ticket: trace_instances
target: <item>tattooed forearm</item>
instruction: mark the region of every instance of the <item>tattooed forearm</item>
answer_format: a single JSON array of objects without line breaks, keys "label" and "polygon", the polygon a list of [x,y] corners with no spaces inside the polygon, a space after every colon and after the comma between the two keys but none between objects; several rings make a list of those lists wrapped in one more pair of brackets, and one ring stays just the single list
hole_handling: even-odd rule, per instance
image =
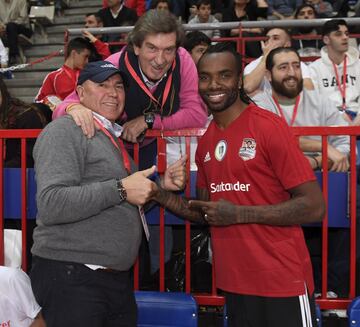
[{"label": "tattooed forearm", "polygon": [[178,216],[188,220],[200,223],[206,223],[203,218],[202,211],[197,209],[189,208],[188,204],[188,200],[184,197],[175,194],[159,188],[157,193],[153,199],[163,206],[171,211]]},{"label": "tattooed forearm", "polygon": [[215,225],[246,224],[250,223],[276,225],[292,225],[316,222],[323,218],[325,209],[322,197],[321,192],[317,190],[318,186],[314,183],[305,184],[292,190],[292,197],[288,200],[278,204],[272,205],[246,206],[239,205],[223,200],[218,201],[213,212],[210,208],[207,212],[207,220],[210,224]]}]

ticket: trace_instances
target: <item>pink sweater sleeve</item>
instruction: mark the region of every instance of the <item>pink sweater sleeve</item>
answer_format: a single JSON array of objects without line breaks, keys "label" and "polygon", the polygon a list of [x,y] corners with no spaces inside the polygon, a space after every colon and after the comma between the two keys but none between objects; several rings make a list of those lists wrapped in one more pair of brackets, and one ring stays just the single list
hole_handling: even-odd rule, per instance
[{"label": "pink sweater sleeve", "polygon": [[158,129],[174,130],[176,129],[189,128],[204,127],[207,120],[207,110],[198,93],[198,76],[196,67],[191,57],[185,49],[179,47],[178,52],[180,59],[180,69],[181,81],[179,94],[180,102],[180,106],[177,112],[171,116],[165,117],[161,120],[160,115],[156,115],[156,116],[153,128]]},{"label": "pink sweater sleeve", "polygon": [[[66,108],[71,104],[79,103],[79,98],[76,92],[77,91],[74,91],[66,97],[62,103],[57,106],[52,115],[53,120],[66,114]],[[110,62],[113,64],[117,67],[118,67],[119,60],[120,54],[121,56],[122,51],[116,53],[109,56],[109,57],[105,60]]]}]

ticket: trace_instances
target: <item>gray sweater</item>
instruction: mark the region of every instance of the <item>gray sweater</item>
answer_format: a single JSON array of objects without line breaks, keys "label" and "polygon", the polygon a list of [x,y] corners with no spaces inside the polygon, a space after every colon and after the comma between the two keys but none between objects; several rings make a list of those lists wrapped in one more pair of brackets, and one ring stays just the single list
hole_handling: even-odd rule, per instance
[{"label": "gray sweater", "polygon": [[[84,136],[81,130],[70,117],[64,116],[54,121],[45,128],[38,138],[34,148],[34,154],[37,189],[37,226],[34,232],[34,244],[32,248],[32,254],[48,259],[100,265],[119,270],[128,270],[134,263],[138,253],[142,231],[141,221],[137,207],[125,201],[121,203],[116,186],[116,178],[123,178],[127,176],[120,151],[113,145],[108,137],[102,131],[97,131],[95,136],[89,139]],[[132,170],[136,169],[132,161]]]}]

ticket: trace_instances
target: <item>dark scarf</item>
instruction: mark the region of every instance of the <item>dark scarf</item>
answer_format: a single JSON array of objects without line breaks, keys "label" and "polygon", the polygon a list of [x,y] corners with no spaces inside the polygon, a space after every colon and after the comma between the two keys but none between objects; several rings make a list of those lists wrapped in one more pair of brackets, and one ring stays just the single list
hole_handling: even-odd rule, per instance
[{"label": "dark scarf", "polygon": [[166,75],[157,86],[155,91],[153,94],[154,98],[161,104],[163,100],[163,95],[167,81],[172,71],[172,81],[168,95],[162,111],[160,106],[148,96],[132,76],[132,75],[127,68],[125,62],[125,53],[127,53],[130,64],[137,75],[144,84],[146,86],[139,68],[138,59],[132,50],[127,48],[121,55],[119,61],[119,67],[121,71],[125,72],[128,77],[129,85],[126,90],[125,111],[127,115],[127,120],[131,120],[144,114],[144,111],[149,112],[154,112],[161,115],[161,117],[169,116],[175,113],[179,108],[179,93],[181,80],[180,75],[180,62],[179,55],[176,53],[176,62],[175,69],[171,66]]}]

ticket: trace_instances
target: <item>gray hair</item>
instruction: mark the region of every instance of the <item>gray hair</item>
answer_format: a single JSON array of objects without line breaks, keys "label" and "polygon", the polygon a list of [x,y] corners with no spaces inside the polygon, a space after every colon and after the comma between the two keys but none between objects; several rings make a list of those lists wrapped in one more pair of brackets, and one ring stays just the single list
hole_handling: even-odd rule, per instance
[{"label": "gray hair", "polygon": [[176,17],[172,14],[166,11],[153,9],[148,11],[139,18],[135,25],[133,29],[129,34],[127,39],[129,46],[133,47],[134,46],[141,47],[147,35],[152,34],[157,34],[162,33],[166,34],[171,33],[176,33],[176,47],[178,47],[182,44],[184,36],[184,31],[182,26]]}]

